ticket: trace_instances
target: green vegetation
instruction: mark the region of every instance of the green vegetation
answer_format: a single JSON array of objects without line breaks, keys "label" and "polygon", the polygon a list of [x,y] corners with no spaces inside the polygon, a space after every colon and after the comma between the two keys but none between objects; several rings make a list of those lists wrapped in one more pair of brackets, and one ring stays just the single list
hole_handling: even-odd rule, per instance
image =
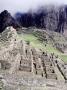
[{"label": "green vegetation", "polygon": [[61,55],[62,60],[67,63],[67,55]]},{"label": "green vegetation", "polygon": [[46,44],[43,42],[39,41],[38,37],[36,37],[32,34],[20,34],[19,37],[24,40],[27,41],[29,41],[32,46],[39,49],[43,49],[41,50],[46,51],[49,53],[54,53],[54,54],[59,56],[60,58],[66,62],[67,62],[67,56],[62,53],[50,44]]}]

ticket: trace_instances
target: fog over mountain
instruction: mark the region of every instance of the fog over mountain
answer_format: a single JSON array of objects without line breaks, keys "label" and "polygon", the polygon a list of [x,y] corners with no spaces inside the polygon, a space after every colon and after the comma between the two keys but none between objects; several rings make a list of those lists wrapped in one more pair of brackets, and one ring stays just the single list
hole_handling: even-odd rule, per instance
[{"label": "fog over mountain", "polygon": [[9,12],[13,14],[18,11],[19,12],[27,12],[29,10],[38,8],[38,7],[47,5],[52,4],[59,5],[63,4],[67,4],[67,0],[48,0],[50,1],[46,0],[0,0],[0,12],[4,11],[5,9],[9,11]]},{"label": "fog over mountain", "polygon": [[59,1],[61,0],[48,0],[50,1],[44,0],[10,0],[12,1],[7,0],[3,0],[1,1],[0,2],[0,27],[1,33],[6,27],[11,26],[12,26],[15,28],[22,26],[20,27],[32,27],[43,28],[47,30],[47,29],[49,30],[56,31],[60,33],[62,33],[60,32],[64,33],[64,31],[67,27],[66,28],[67,24],[67,1],[65,0]]}]

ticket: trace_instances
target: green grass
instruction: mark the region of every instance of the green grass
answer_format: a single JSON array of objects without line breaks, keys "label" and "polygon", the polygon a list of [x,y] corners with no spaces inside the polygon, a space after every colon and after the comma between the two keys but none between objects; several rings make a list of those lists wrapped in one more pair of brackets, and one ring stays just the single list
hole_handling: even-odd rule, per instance
[{"label": "green grass", "polygon": [[61,55],[62,60],[67,63],[67,55]]},{"label": "green grass", "polygon": [[36,48],[41,49],[44,51],[47,51],[49,53],[55,53],[53,54],[57,55],[66,62],[67,62],[67,55],[65,55],[55,48],[50,44],[46,44],[48,45],[45,47],[45,43],[40,42],[37,37],[36,37],[32,34],[20,34],[19,36],[22,40],[29,41],[32,46]]}]

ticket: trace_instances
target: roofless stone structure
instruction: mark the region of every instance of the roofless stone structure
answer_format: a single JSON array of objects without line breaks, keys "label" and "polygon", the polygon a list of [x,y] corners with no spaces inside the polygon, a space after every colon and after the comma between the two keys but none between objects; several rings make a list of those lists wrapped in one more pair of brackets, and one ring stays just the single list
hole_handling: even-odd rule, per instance
[{"label": "roofless stone structure", "polygon": [[[19,38],[17,33],[16,30],[11,27],[7,27],[6,29],[1,35],[0,41],[2,46],[0,46],[0,75],[3,75],[0,77],[4,86],[1,88],[8,90],[46,90],[44,89],[49,90],[67,90],[67,86],[66,82],[67,78],[67,72],[66,65],[60,60],[59,60],[54,56],[52,56],[53,54],[50,55],[45,52],[42,52],[42,51],[32,47],[30,44],[30,43],[24,41],[20,39]],[[62,64],[63,66],[61,69]],[[65,73],[64,71],[65,69]],[[59,76],[60,74],[60,78]],[[62,87],[63,85],[63,89]]]}]

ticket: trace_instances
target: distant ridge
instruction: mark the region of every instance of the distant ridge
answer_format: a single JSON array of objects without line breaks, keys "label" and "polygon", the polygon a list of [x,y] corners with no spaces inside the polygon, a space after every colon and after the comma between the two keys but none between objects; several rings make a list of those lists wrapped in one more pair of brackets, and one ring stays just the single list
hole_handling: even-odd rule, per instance
[{"label": "distant ridge", "polygon": [[0,13],[0,32],[2,32],[6,27],[13,26],[14,29],[15,27],[15,29],[19,27],[28,27],[26,28],[31,27],[35,27],[41,29],[49,30],[58,32],[63,34],[64,32],[67,28],[67,5],[65,5],[57,7],[53,6],[49,6],[49,8],[47,7],[41,7],[36,11],[38,12],[32,11],[30,11],[26,13],[18,12],[12,17],[10,13],[6,10],[4,10],[4,11]]}]

